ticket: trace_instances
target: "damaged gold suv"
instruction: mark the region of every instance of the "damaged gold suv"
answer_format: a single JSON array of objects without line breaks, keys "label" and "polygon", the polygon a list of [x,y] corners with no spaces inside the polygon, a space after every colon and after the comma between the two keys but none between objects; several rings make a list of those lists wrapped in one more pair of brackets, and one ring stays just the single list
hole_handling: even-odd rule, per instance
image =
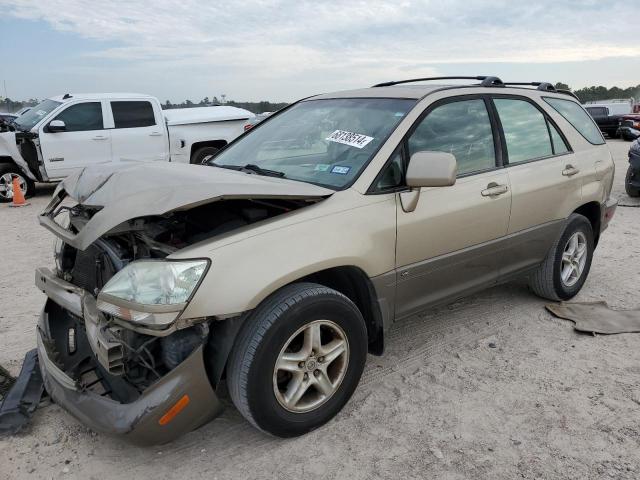
[{"label": "damaged gold suv", "polygon": [[259,429],[284,438],[303,434],[329,421],[346,403],[358,384],[368,353],[382,355],[387,328],[394,322],[425,309],[517,277],[528,276],[533,292],[548,299],[567,300],[580,290],[588,274],[594,250],[617,205],[609,198],[615,166],[598,128],[576,99],[545,84],[508,84],[495,77],[463,77],[478,81],[470,85],[429,85],[430,79],[386,83],[365,89],[320,95],[295,103],[248,131],[204,165],[149,164],[87,169],[61,183],[39,221],[57,236],[54,269],[38,268],[35,284],[48,295],[37,331],[40,364],[47,391],[56,402],[94,430],[123,435],[137,443],[164,443],[211,420],[221,412],[220,385],[225,381],[232,401],[245,418]]}]

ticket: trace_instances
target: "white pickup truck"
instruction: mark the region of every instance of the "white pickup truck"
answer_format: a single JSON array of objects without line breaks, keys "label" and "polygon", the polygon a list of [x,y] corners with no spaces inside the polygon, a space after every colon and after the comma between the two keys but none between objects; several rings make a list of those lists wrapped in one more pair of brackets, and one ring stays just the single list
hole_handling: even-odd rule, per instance
[{"label": "white pickup truck", "polygon": [[188,163],[201,163],[207,160],[221,148],[244,132],[246,125],[254,118],[254,114],[246,110],[228,106],[203,107],[163,110],[157,98],[145,95],[105,93],[101,94],[68,94],[47,99],[13,121],[0,135],[0,202],[12,201],[13,193],[12,180],[17,177],[27,197],[33,194],[35,181],[42,182],[57,181],[82,168],[99,163],[127,161],[166,161]]}]

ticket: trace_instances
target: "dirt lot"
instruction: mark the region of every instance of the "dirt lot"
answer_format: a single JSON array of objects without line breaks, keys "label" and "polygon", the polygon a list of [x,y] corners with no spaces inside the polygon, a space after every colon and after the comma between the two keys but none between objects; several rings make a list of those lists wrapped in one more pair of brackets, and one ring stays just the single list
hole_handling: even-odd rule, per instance
[{"label": "dirt lot", "polygon": [[[9,478],[197,478],[351,478],[474,478],[640,478],[640,334],[593,336],[575,333],[570,322],[554,319],[543,308],[545,302],[531,295],[523,283],[502,286],[396,325],[389,335],[385,357],[370,357],[361,385],[340,415],[323,428],[296,440],[279,440],[256,431],[230,406],[219,419],[167,446],[142,449],[88,430],[54,404],[38,411],[28,432],[0,442],[0,479]],[[0,294],[0,362],[17,374],[24,353],[35,345],[34,328],[43,297],[33,286],[33,268],[52,263],[52,236],[37,225],[35,215],[46,203],[52,188],[44,188],[27,209],[0,208],[2,235]],[[589,280],[576,300],[607,300],[614,309],[638,307],[640,209],[621,206],[596,252]],[[617,164],[615,194],[623,204],[639,204],[625,195],[623,185],[629,143],[616,141],[609,142]]]}]

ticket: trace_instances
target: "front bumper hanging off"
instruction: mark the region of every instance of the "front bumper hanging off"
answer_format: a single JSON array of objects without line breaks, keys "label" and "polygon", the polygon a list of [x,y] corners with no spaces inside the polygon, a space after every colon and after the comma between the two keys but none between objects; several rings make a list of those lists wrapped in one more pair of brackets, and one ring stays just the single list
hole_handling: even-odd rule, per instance
[{"label": "front bumper hanging off", "polygon": [[45,388],[53,400],[86,425],[95,430],[109,434],[122,435],[136,444],[145,445],[166,443],[204,424],[219,415],[223,408],[210,383],[204,365],[203,346],[199,346],[180,364],[145,390],[136,400],[130,403],[122,403],[108,397],[90,391],[62,370],[55,360],[55,353],[50,346],[55,342],[51,332],[56,330],[52,326],[57,320],[52,313],[51,302],[88,322],[87,318],[100,314],[95,311],[86,311],[93,305],[83,299],[89,293],[59,278],[48,269],[37,269],[36,274],[36,286],[47,294],[48,299],[43,309],[38,326],[37,343],[40,366]]}]

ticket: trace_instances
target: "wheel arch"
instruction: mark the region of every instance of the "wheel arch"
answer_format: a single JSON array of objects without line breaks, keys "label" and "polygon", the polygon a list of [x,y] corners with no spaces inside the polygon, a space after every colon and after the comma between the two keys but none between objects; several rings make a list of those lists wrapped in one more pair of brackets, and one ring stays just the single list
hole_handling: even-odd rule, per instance
[{"label": "wheel arch", "polygon": [[191,145],[190,156],[190,160],[192,160],[197,151],[205,147],[211,147],[220,149],[226,146],[228,142],[222,139],[217,140],[211,140],[196,142]]},{"label": "wheel arch", "polygon": [[[272,293],[292,284],[304,282],[316,283],[335,290],[343,294],[353,302],[361,312],[367,329],[368,345],[369,353],[379,356],[384,353],[384,319],[378,302],[378,298],[374,285],[363,270],[355,266],[340,266],[317,271],[299,278],[279,288]],[[239,332],[252,310],[232,318],[212,322],[205,352],[208,376],[215,388],[226,373],[227,365],[230,353],[237,340]],[[263,301],[270,297],[268,295]]]},{"label": "wheel arch", "polygon": [[593,230],[594,238],[594,246],[597,246],[600,234],[601,220],[601,206],[597,201],[592,201],[582,205],[573,211],[572,213],[580,214],[587,218],[591,224]]},{"label": "wheel arch", "polygon": [[375,355],[382,355],[384,350],[384,321],[374,285],[363,270],[355,266],[340,266],[319,271],[308,275],[291,283],[306,282],[317,283],[340,292],[351,300],[359,309],[364,319],[367,328],[368,344],[368,352]]}]

